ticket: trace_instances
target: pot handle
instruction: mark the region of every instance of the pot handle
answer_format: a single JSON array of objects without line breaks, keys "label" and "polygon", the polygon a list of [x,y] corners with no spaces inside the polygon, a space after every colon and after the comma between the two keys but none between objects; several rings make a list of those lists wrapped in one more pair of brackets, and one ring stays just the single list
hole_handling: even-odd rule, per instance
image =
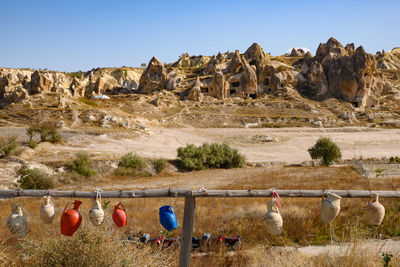
[{"label": "pot handle", "polygon": [[71,203],[69,202],[68,201],[64,209],[63,214],[65,212],[68,207],[68,205]]},{"label": "pot handle", "polygon": [[121,206],[122,208],[122,210],[126,211],[124,206],[121,202],[116,206]]},{"label": "pot handle", "polygon": [[275,213],[276,211],[279,215],[280,213],[278,207],[276,205],[272,205],[271,209],[273,212],[275,207]]}]

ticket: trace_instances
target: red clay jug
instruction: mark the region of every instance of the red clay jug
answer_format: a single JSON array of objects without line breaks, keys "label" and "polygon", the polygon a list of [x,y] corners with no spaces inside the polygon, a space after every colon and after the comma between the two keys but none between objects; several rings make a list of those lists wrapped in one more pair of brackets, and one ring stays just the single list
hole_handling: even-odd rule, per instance
[{"label": "red clay jug", "polygon": [[82,220],[82,216],[79,212],[78,209],[82,202],[78,200],[75,200],[73,209],[70,209],[66,210],[69,204],[68,202],[66,206],[61,217],[61,221],[60,226],[61,224],[61,234],[68,236],[72,236],[80,226]]},{"label": "red clay jug", "polygon": [[127,223],[127,215],[124,207],[122,203],[120,203],[115,206],[115,209],[112,215],[112,218],[114,222],[118,227],[122,227],[126,225]]}]

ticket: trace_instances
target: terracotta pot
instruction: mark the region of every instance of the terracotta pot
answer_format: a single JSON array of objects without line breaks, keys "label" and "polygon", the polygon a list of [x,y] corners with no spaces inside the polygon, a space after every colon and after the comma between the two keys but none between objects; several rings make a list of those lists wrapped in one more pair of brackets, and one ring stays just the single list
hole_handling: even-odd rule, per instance
[{"label": "terracotta pot", "polygon": [[74,204],[74,208],[72,209],[67,210],[68,204],[69,204],[68,202],[66,206],[61,217],[61,223],[60,221],[61,230],[61,234],[68,236],[72,236],[77,230],[80,226],[82,220],[82,216],[78,210],[79,206],[83,203],[80,201],[75,199]]},{"label": "terracotta pot", "polygon": [[272,235],[278,235],[282,233],[283,221],[278,208],[276,199],[272,199],[267,202],[267,212],[264,217],[264,223],[266,227],[268,232]]},{"label": "terracotta pot", "polygon": [[112,218],[114,222],[118,227],[122,227],[126,225],[127,223],[127,215],[124,207],[122,203],[120,203],[116,205],[114,211],[112,215]]},{"label": "terracotta pot", "polygon": [[339,213],[340,211],[340,201],[341,197],[333,193],[328,192],[326,198],[322,200],[321,211],[321,220],[327,223],[331,223]]},{"label": "terracotta pot", "polygon": [[44,199],[44,203],[41,207],[39,213],[41,220],[46,224],[51,224],[53,221],[55,217],[55,210],[54,205],[51,200],[51,197],[49,196],[45,196]]},{"label": "terracotta pot", "polygon": [[366,207],[366,216],[367,222],[370,226],[371,225],[377,226],[381,224],[384,218],[385,214],[385,209],[383,205],[378,201],[378,194],[374,193],[373,196],[375,198],[373,202],[369,203]]},{"label": "terracotta pot", "polygon": [[91,222],[94,226],[100,226],[104,221],[104,211],[102,207],[101,202],[99,199],[94,199],[92,200],[93,206],[89,213],[89,217]]},{"label": "terracotta pot", "polygon": [[17,237],[23,237],[26,235],[27,231],[27,220],[22,211],[22,210],[21,206],[13,204],[11,204],[11,208],[12,212],[11,214],[7,219],[7,225],[10,231]]}]

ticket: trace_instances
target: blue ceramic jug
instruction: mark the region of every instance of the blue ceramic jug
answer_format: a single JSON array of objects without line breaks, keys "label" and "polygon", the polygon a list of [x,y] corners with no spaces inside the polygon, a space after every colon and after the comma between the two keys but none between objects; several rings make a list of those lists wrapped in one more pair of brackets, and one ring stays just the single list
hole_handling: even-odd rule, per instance
[{"label": "blue ceramic jug", "polygon": [[164,228],[168,231],[171,231],[177,228],[177,219],[173,209],[172,206],[171,206],[165,205],[167,206],[161,206],[159,210],[160,222]]}]

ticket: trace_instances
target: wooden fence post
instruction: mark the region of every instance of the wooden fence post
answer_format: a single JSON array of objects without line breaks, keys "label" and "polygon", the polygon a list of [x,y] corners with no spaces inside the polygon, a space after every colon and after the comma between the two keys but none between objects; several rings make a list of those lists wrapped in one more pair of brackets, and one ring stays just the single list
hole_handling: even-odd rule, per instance
[{"label": "wooden fence post", "polygon": [[192,238],[194,222],[195,200],[195,198],[191,196],[185,198],[185,203],[183,223],[182,232],[182,236],[181,241],[180,248],[179,267],[190,267],[190,258],[192,246]]}]

